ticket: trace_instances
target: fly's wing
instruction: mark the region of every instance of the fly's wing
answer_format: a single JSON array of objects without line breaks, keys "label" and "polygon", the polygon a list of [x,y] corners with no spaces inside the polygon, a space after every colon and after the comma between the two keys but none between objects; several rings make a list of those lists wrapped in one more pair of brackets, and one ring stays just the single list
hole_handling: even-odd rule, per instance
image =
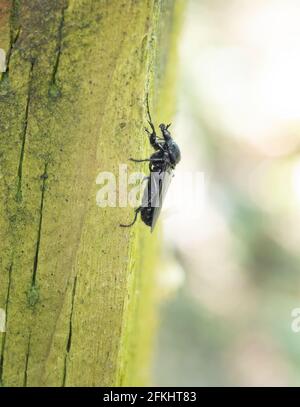
[{"label": "fly's wing", "polygon": [[168,189],[170,184],[173,177],[173,172],[171,168],[167,168],[165,172],[162,173],[159,179],[159,187],[157,188],[157,192],[153,198],[151,202],[155,202],[152,221],[151,229],[151,233],[153,231],[156,224],[161,211],[164,200]]}]

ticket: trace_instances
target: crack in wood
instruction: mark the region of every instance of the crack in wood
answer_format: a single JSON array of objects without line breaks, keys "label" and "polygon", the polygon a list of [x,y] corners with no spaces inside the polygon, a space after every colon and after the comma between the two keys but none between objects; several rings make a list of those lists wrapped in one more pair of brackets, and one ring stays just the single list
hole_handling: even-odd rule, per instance
[{"label": "crack in wood", "polygon": [[39,215],[39,222],[37,238],[36,245],[36,250],[34,260],[33,270],[32,277],[32,286],[33,288],[36,284],[36,280],[38,265],[39,253],[40,247],[41,233],[43,216],[44,200],[46,181],[48,177],[47,173],[47,169],[48,163],[45,163],[44,172],[42,176],[41,175],[42,180],[41,193],[40,210]]},{"label": "crack in wood", "polygon": [[3,377],[4,359],[4,355],[6,340],[7,321],[8,319],[8,307],[10,295],[11,285],[11,280],[13,264],[12,262],[9,268],[7,293],[5,308],[5,332],[3,332],[2,344],[1,348],[0,367],[0,384],[4,383],[3,382]]},{"label": "crack in wood", "polygon": [[68,355],[70,351],[72,342],[72,332],[73,328],[72,323],[74,306],[76,291],[77,281],[77,277],[76,275],[74,282],[72,293],[71,309],[69,321],[69,330],[67,343],[64,361],[64,367],[63,380],[62,387],[65,387],[66,383],[67,369],[67,361]]},{"label": "crack in wood", "polygon": [[27,135],[28,122],[29,114],[29,109],[31,98],[31,90],[32,84],[33,70],[35,61],[33,60],[32,59],[29,75],[28,89],[24,121],[22,135],[22,142],[19,162],[18,169],[18,176],[17,197],[17,201],[21,201],[22,199],[22,185],[23,165],[25,148]]},{"label": "crack in wood", "polygon": [[25,360],[24,376],[23,383],[23,387],[27,387],[28,379],[28,366],[30,354],[31,337],[31,333],[29,333],[28,341],[28,345]]},{"label": "crack in wood", "polygon": [[57,49],[56,47],[57,53],[56,58],[53,69],[51,82],[52,84],[56,84],[56,76],[58,69],[60,61],[62,50],[63,30],[65,21],[65,12],[68,7],[68,3],[66,1],[66,3],[62,9],[61,13],[61,17],[59,25],[58,32]]}]

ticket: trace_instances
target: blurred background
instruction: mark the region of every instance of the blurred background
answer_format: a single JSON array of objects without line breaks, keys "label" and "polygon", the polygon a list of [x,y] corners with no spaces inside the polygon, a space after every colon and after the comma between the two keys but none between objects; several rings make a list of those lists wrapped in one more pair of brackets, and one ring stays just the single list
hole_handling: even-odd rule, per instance
[{"label": "blurred background", "polygon": [[178,165],[172,187],[173,194],[182,195],[178,182],[183,171],[204,173],[202,204],[191,209],[188,203],[194,199],[190,192],[184,193],[186,204],[164,217],[165,267],[159,274],[160,293],[163,297],[159,333],[157,340],[153,379],[154,385],[167,386],[300,386],[300,334],[292,330],[292,310],[300,307],[299,237],[300,175],[300,0],[189,0],[180,45],[180,76],[178,82],[178,103],[173,132],[182,150],[183,161]]}]

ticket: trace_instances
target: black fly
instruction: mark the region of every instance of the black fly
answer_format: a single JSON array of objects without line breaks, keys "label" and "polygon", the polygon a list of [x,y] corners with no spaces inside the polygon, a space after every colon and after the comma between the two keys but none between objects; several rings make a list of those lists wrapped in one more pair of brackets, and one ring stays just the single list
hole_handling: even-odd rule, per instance
[{"label": "black fly", "polygon": [[139,213],[141,213],[142,221],[153,230],[161,210],[162,204],[173,174],[173,170],[179,162],[181,158],[179,147],[173,140],[169,131],[170,124],[166,125],[161,123],[159,126],[163,137],[157,137],[154,125],[151,116],[149,107],[148,94],[147,97],[147,106],[148,120],[151,130],[150,132],[148,128],[144,128],[149,137],[150,144],[154,148],[155,152],[151,155],[149,159],[130,159],[131,161],[138,162],[149,162],[150,175],[146,178],[147,184],[144,191],[141,206],[135,209],[135,215],[133,221],[128,225],[121,224],[120,227],[131,227],[135,222]]}]

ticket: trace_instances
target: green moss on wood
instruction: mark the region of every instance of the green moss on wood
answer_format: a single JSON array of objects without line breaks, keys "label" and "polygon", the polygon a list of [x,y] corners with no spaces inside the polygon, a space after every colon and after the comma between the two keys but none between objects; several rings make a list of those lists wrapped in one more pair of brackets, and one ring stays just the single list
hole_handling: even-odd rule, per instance
[{"label": "green moss on wood", "polygon": [[161,51],[170,45],[170,35],[161,35],[161,26],[170,25],[174,2],[147,0],[141,2],[113,0],[109,2],[61,0],[55,2],[34,0],[13,3],[9,29],[9,69],[0,80],[0,306],[8,310],[7,333],[1,336],[1,381],[4,386],[89,386],[146,383],[152,327],[155,323],[154,308],[155,260],[158,235],[153,235],[141,225],[129,230],[119,229],[118,224],[131,216],[133,210],[121,208],[99,208],[96,204],[97,187],[95,180],[100,171],[118,172],[118,166],[131,156],[141,156],[150,152],[143,130],[145,122],[145,94],[150,90],[153,101],[157,92],[155,77],[163,78],[168,68],[161,61]]}]

